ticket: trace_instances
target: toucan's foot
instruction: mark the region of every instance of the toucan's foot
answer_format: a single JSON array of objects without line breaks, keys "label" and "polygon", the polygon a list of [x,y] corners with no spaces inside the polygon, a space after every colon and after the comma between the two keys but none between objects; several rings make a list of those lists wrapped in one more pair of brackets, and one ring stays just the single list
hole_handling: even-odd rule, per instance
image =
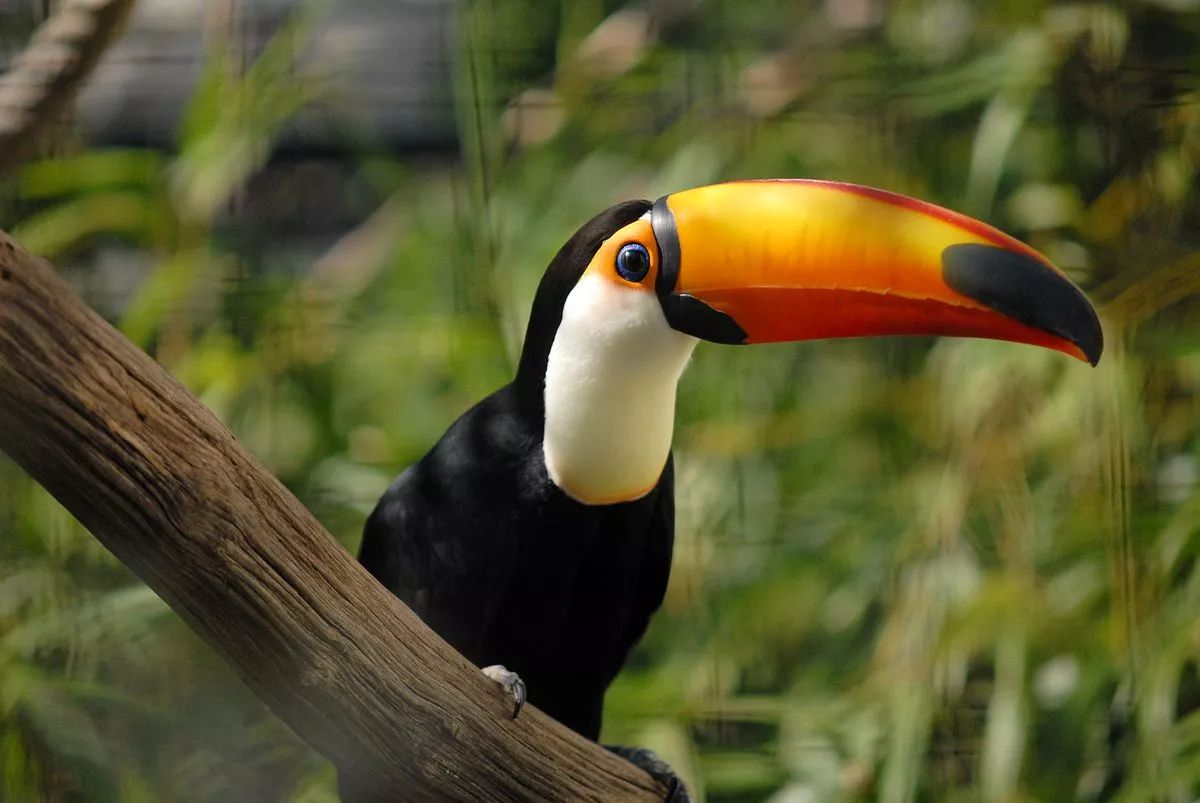
[{"label": "toucan's foot", "polygon": [[651,750],[645,748],[610,745],[602,745],[608,750],[641,768],[667,788],[668,792],[666,799],[666,803],[693,803],[693,799],[681,778],[660,758]]},{"label": "toucan's foot", "polygon": [[481,671],[489,678],[502,686],[505,691],[512,696],[514,703],[512,719],[516,719],[525,704],[527,697],[526,686],[519,676],[502,665],[497,664],[484,667]]}]

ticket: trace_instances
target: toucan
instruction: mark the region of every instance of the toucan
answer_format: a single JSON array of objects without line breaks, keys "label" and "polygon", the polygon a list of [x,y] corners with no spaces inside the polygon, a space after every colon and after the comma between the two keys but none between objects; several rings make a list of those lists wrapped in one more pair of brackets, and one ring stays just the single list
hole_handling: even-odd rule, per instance
[{"label": "toucan", "polygon": [[783,178],[723,183],[616,205],[584,224],[553,258],[537,289],[515,378],[460,416],[431,450],[392,483],[367,521],[359,560],[447,641],[515,696],[514,717],[527,696],[530,702],[590,740],[599,738],[605,693],[663,599],[670,571],[674,528],[672,437],[677,382],[699,340],[743,344],[881,335],[952,335],[1013,341],[1047,347],[1096,364],[1102,352],[1102,332],[1096,313],[1081,291],[1040,253],[985,223],[922,201],[856,184]]}]

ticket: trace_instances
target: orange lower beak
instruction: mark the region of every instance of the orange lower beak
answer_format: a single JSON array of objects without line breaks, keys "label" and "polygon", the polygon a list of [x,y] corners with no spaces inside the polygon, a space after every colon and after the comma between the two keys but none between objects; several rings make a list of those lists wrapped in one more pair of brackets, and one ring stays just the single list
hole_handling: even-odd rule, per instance
[{"label": "orange lower beak", "polygon": [[1083,294],[1041,254],[988,225],[946,209],[892,193],[851,184],[803,180],[773,180],[718,184],[665,196],[654,205],[651,218],[660,253],[656,287],[669,323],[678,330],[717,342],[752,343],[879,335],[952,335],[1014,341],[1055,349],[1096,364],[1104,345],[1097,315]]}]

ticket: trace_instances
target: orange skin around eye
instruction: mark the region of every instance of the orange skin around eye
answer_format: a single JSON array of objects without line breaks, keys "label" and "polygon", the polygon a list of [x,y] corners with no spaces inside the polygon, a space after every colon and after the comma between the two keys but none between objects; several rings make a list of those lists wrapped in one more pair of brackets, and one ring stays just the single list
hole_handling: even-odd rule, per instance
[{"label": "orange skin around eye", "polygon": [[[626,289],[638,288],[653,293],[658,271],[658,249],[650,222],[646,220],[637,220],[619,230],[603,243],[584,272],[583,277],[597,276]],[[631,282],[621,277],[616,268],[616,257],[621,248],[628,243],[638,243],[645,247],[650,257],[650,268],[644,278],[639,282]]]}]

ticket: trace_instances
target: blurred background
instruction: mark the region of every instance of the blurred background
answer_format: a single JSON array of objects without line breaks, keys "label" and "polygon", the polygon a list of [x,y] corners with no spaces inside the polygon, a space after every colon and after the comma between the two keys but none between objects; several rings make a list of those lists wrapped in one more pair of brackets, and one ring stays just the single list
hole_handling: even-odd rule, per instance
[{"label": "blurred background", "polygon": [[[0,177],[0,225],[67,274],[89,302],[195,391],[343,543],[356,551],[364,518],[393,475],[421,456],[460,412],[511,377],[535,285],[552,254],[581,223],[609,205],[733,177],[813,177],[862,182],[930,200],[985,219],[1040,248],[1085,288],[1102,312],[1108,349],[1097,370],[1047,350],[978,341],[887,339],[732,349],[702,343],[681,385],[677,426],[678,536],[667,602],[609,696],[603,740],[657,749],[706,801],[1192,801],[1200,790],[1200,200],[1200,0],[1064,3],[1045,0],[347,0],[319,5],[273,0],[142,0],[81,94],[23,167]],[[334,770],[266,711],[209,648],[30,479],[0,456],[0,799],[15,801],[336,801]],[[0,0],[0,67],[12,63],[56,2]]]}]

